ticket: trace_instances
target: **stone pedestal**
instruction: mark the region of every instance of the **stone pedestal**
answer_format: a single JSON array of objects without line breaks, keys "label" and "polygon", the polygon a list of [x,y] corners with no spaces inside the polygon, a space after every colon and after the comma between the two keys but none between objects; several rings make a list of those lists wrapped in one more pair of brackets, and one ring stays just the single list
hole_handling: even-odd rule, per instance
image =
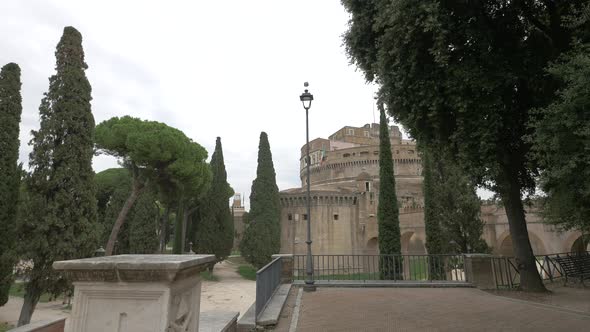
[{"label": "stone pedestal", "polygon": [[486,254],[465,254],[465,273],[466,281],[471,283],[479,289],[496,289],[492,264],[492,257],[494,256]]},{"label": "stone pedestal", "polygon": [[53,268],[63,273],[74,282],[74,293],[73,308],[70,325],[71,331],[87,332],[111,331],[116,332],[133,331],[174,332],[187,331],[198,332],[201,284],[199,272],[204,270],[208,264],[215,260],[214,255],[119,255],[75,260],[54,262]]}]

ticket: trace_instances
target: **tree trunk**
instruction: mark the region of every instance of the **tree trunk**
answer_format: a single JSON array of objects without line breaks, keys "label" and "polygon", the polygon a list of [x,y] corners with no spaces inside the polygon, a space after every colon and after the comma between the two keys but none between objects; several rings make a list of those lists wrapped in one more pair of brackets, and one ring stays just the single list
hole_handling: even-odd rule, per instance
[{"label": "tree trunk", "polygon": [[183,249],[182,245],[183,241],[182,235],[183,237],[182,223],[183,219],[184,205],[182,201],[184,197],[181,197],[177,211],[174,230],[173,254],[182,254]]},{"label": "tree trunk", "polygon": [[182,222],[182,235],[181,246],[183,254],[185,251],[186,253],[187,243],[186,239],[187,237],[187,229],[188,211],[185,209],[183,209],[183,212],[182,217],[183,215]]},{"label": "tree trunk", "polygon": [[106,246],[105,252],[105,256],[109,256],[113,254],[114,247],[118,236],[119,231],[125,221],[127,215],[130,210],[137,199],[142,190],[143,187],[144,186],[134,179],[133,181],[132,190],[129,196],[124,205],[119,213],[116,221],[113,227]]},{"label": "tree trunk", "polygon": [[[195,231],[193,226],[193,222],[189,222],[192,215],[196,212],[198,208],[194,207],[186,211],[184,215],[184,226],[186,229],[187,234],[186,232],[185,238],[191,243],[194,245],[194,233]],[[189,245],[187,248],[189,252],[192,250],[192,246]]]},{"label": "tree trunk", "polygon": [[166,241],[168,226],[170,210],[168,206],[167,206],[164,213],[160,227],[160,253],[164,253],[166,249]]},{"label": "tree trunk", "polygon": [[517,266],[520,276],[520,290],[528,292],[545,292],[547,291],[540,277],[536,264],[536,260],[530,242],[525,217],[525,213],[521,198],[521,187],[516,176],[505,174],[505,180],[501,187],[500,194],[502,200],[506,211]]},{"label": "tree trunk", "polygon": [[33,287],[27,287],[24,297],[24,301],[21,310],[17,326],[25,325],[30,323],[33,313],[41,295],[41,290],[37,289]]}]

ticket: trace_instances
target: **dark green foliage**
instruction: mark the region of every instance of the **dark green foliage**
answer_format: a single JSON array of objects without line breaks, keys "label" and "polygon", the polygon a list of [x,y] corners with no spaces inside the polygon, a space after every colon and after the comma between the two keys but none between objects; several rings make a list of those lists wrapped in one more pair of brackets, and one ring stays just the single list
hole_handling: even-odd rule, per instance
[{"label": "dark green foliage", "polygon": [[[401,238],[399,220],[399,212],[395,186],[394,167],[391,149],[391,145],[387,117],[386,119],[384,108],[380,104],[380,140],[379,163],[379,172],[380,178],[379,197],[377,217],[378,221],[379,243],[379,250],[380,254],[395,255],[401,254]],[[400,279],[403,272],[401,259],[391,258],[380,259],[380,270],[381,278],[387,280],[396,279]]]},{"label": "dark green foliage", "polygon": [[0,69],[0,232],[2,239],[0,243],[0,307],[8,301],[8,293],[13,280],[12,271],[16,260],[14,247],[15,243],[17,211],[21,172],[18,164],[19,146],[19,128],[22,110],[22,100],[20,92],[21,86],[19,65],[10,63]]},{"label": "dark green foliage", "polygon": [[455,253],[486,253],[490,250],[482,237],[483,233],[484,222],[479,218],[481,202],[476,193],[476,188],[462,170],[453,160],[452,156],[445,148],[422,148],[425,206],[426,246],[430,254]]},{"label": "dark green foliage", "polygon": [[533,154],[540,163],[542,169],[541,176],[541,187],[547,196],[543,198],[544,204],[544,216],[547,221],[564,229],[576,229],[586,233],[590,232],[590,48],[590,44],[579,46],[549,68],[549,73],[561,82],[561,87],[557,94],[556,100],[548,106],[535,111],[536,120],[531,123],[536,132],[531,139],[533,145]]},{"label": "dark green foliage", "polygon": [[158,248],[159,209],[155,201],[155,195],[150,191],[144,191],[139,197],[131,212],[128,225],[129,254],[155,254]]},{"label": "dark green foliage", "polygon": [[[132,182],[130,193],[113,226],[106,248],[106,255],[111,254],[120,228],[125,222],[128,213],[138,197],[145,190],[147,185],[153,184],[160,196],[164,197],[168,205],[180,202],[177,206],[185,206],[188,199],[196,196],[207,187],[210,179],[209,171],[205,161],[207,153],[203,147],[191,140],[182,132],[165,124],[153,121],[144,121],[128,116],[120,118],[115,117],[101,123],[96,127],[96,145],[102,152],[120,159],[123,164],[131,170]],[[184,215],[184,211],[179,212],[180,221]],[[180,252],[180,246],[176,246],[176,252]],[[181,232],[180,226],[175,232]]]},{"label": "dark green foliage", "polygon": [[233,244],[233,220],[229,206],[229,199],[232,195],[233,191],[227,181],[227,177],[220,138],[217,137],[215,149],[210,164],[212,176],[212,180],[210,188],[204,198],[200,213],[201,218],[197,226],[195,248],[197,253],[202,253],[215,254],[218,261],[224,260],[231,252]]},{"label": "dark green foliage", "polygon": [[18,325],[28,323],[40,295],[45,291],[54,294],[59,294],[69,288],[68,281],[50,267],[55,260],[65,260],[92,256],[97,246],[97,211],[96,190],[92,165],[94,133],[95,124],[91,109],[91,87],[85,75],[86,64],[82,47],[82,35],[73,27],[66,27],[56,50],[56,74],[50,77],[49,89],[40,105],[40,130],[32,132],[33,136],[31,142],[33,149],[28,162],[32,172],[25,180],[28,197],[24,205],[22,220],[19,231],[22,247],[23,259],[30,259],[34,265],[27,273],[26,295]]},{"label": "dark green foliage", "polygon": [[[105,208],[104,219],[100,220],[102,228],[100,245],[104,248],[104,247],[108,241],[111,231],[119,213],[126,201],[129,195],[130,189],[128,186],[122,185],[114,189]],[[119,231],[115,245],[114,254],[125,254],[129,253],[129,230],[128,223],[124,223]],[[134,206],[130,211],[128,217],[131,217]]]},{"label": "dark green foliage", "polygon": [[544,70],[547,64],[572,47],[572,37],[589,38],[588,24],[564,24],[586,4],[589,0],[558,1],[446,1],[430,0],[417,2],[410,0],[343,0],[343,4],[351,14],[350,26],[344,38],[350,59],[364,71],[367,79],[381,85],[378,96],[397,121],[404,125],[412,137],[427,145],[448,146],[479,185],[484,185],[500,195],[506,210],[514,245],[521,278],[520,289],[527,291],[545,291],[536,266],[527,231],[521,194],[534,192],[537,168],[529,153],[531,146],[524,138],[533,131],[528,125],[532,109],[548,105],[552,100],[556,86],[554,79],[547,76]]},{"label": "dark green foliage", "polygon": [[431,157],[430,153],[423,152],[421,157],[423,167],[422,174],[424,179],[423,182],[424,206],[424,219],[426,239],[426,243],[425,244],[428,254],[442,254],[447,253],[448,243],[449,240],[445,234],[443,234],[441,224],[441,208],[437,193],[436,181],[439,180],[435,177],[434,170],[434,162]]},{"label": "dark green foliage", "polygon": [[181,196],[174,224],[174,234],[173,249],[172,254],[183,254],[183,228],[184,208],[184,202]]},{"label": "dark green foliage", "polygon": [[[118,235],[115,250],[115,254],[151,254],[156,252],[158,247],[159,209],[156,203],[156,198],[152,190],[145,190],[139,196],[136,202],[129,212],[128,217],[129,222],[122,225]],[[128,170],[123,168],[112,168],[96,174],[99,222],[102,230],[100,240],[101,245],[106,244],[114,223],[122,207],[129,196],[130,191],[131,177]]]},{"label": "dark green foliage", "polygon": [[280,248],[280,205],[275,173],[268,138],[266,132],[261,132],[258,155],[257,177],[253,182],[250,197],[250,208],[248,219],[240,246],[240,250],[241,254],[246,260],[257,268],[259,268],[271,261],[271,256],[279,252]]}]

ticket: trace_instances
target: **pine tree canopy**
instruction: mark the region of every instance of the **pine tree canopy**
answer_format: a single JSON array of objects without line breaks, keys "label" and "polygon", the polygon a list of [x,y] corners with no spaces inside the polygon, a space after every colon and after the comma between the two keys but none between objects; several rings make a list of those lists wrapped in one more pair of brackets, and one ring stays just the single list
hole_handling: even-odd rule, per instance
[{"label": "pine tree canopy", "polygon": [[[153,121],[145,121],[128,116],[120,118],[115,117],[103,122],[96,127],[96,145],[101,152],[119,158],[131,171],[133,182],[129,197],[117,218],[107,244],[107,254],[111,253],[119,228],[123,225],[127,214],[147,184],[153,183],[160,195],[165,195],[168,202],[178,202],[183,212],[187,198],[197,196],[208,186],[210,179],[209,169],[205,161],[207,154],[206,150],[197,143],[191,140],[182,132],[165,124]],[[177,219],[183,218],[181,210]],[[180,247],[175,246],[176,251],[181,251]],[[177,235],[180,230],[177,226]]]},{"label": "pine tree canopy", "polygon": [[4,305],[8,300],[9,289],[13,281],[13,269],[16,259],[15,244],[17,211],[21,173],[18,163],[19,148],[20,144],[19,137],[19,128],[21,119],[22,107],[20,72],[20,67],[14,63],[8,63],[0,71],[0,232],[2,239],[0,243],[0,306]]},{"label": "pine tree canopy", "polygon": [[250,209],[248,217],[248,224],[245,230],[240,246],[240,250],[243,257],[250,263],[259,268],[270,262],[272,255],[279,253],[280,247],[280,205],[278,188],[276,184],[276,175],[274,169],[270,147],[267,134],[262,131],[260,138],[258,157],[257,178],[253,181],[250,198]]}]

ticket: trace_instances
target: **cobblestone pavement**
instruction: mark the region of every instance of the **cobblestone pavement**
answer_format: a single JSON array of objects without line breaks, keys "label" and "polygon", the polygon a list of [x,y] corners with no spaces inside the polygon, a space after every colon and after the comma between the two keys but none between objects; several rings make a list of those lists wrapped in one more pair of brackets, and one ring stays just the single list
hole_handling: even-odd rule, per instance
[{"label": "cobblestone pavement", "polygon": [[[449,289],[435,288],[318,288],[317,292],[303,294],[297,327],[297,331],[590,331],[590,313],[565,308],[497,296],[476,289],[462,288]],[[288,330],[287,326],[291,319],[291,314],[283,316],[279,330]]]}]

